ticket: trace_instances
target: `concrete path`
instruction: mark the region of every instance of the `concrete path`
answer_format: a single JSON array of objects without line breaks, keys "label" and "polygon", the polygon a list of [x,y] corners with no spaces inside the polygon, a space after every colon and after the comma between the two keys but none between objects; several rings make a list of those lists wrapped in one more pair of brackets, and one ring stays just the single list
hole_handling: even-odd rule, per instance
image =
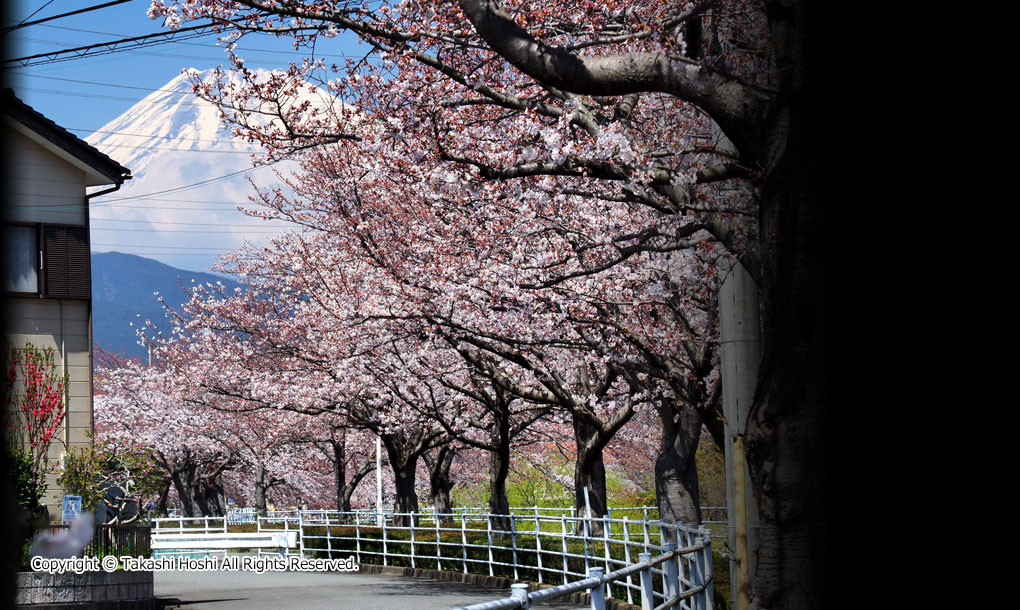
[{"label": "concrete path", "polygon": [[[377,574],[322,572],[268,572],[264,573],[227,571],[200,572],[184,571],[155,572],[154,591],[158,597],[181,599],[181,605],[168,607],[189,610],[443,610],[509,596],[509,591],[500,591],[468,584],[444,582],[429,579]],[[582,606],[542,604],[548,610],[575,610]]]}]

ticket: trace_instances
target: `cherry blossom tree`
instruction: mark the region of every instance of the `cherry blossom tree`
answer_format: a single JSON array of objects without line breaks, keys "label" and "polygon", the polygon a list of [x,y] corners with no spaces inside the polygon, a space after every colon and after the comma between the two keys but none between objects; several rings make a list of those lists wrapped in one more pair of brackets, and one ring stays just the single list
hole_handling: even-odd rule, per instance
[{"label": "cherry blossom tree", "polygon": [[[607,257],[588,266],[579,261],[575,272],[585,273],[636,253],[660,251],[705,234],[741,259],[760,283],[763,303],[763,373],[746,432],[752,479],[763,522],[756,595],[761,606],[816,607],[824,579],[797,559],[814,553],[824,526],[824,469],[817,466],[825,415],[824,376],[825,335],[813,287],[822,279],[821,261],[814,255],[825,216],[818,195],[813,108],[818,96],[811,83],[817,12],[797,0],[652,3],[506,2],[491,0],[357,4],[209,0],[170,4],[154,1],[151,13],[165,16],[171,28],[190,19],[212,17],[237,36],[253,30],[289,35],[312,52],[341,29],[354,32],[380,53],[380,63],[348,62],[331,90],[358,99],[359,108],[371,108],[386,69],[420,74],[405,96],[428,99],[443,125],[433,136],[445,159],[472,167],[484,180],[517,180],[552,175],[557,191],[576,191],[603,201],[640,205],[661,212],[666,222],[642,225],[641,232],[611,233],[602,250]],[[282,150],[362,138],[350,116],[325,116],[299,108],[282,109],[280,121],[259,136]],[[754,247],[741,247],[740,227],[727,222],[716,185],[744,180],[757,219],[747,232]],[[291,75],[328,72],[331,68],[312,53]],[[536,117],[537,129],[521,129],[520,117]],[[701,147],[690,136],[704,133]],[[243,126],[245,108],[234,115]]]},{"label": "cherry blossom tree", "polygon": [[175,490],[184,516],[224,515],[226,491],[223,486],[223,473],[237,466],[236,456],[213,439],[202,434],[202,429],[216,427],[215,418],[203,410],[186,408],[176,397],[175,378],[172,373],[153,367],[145,367],[130,361],[125,367],[104,371],[96,376],[95,416],[97,437],[108,441],[137,444],[150,449],[155,464],[163,471]]}]

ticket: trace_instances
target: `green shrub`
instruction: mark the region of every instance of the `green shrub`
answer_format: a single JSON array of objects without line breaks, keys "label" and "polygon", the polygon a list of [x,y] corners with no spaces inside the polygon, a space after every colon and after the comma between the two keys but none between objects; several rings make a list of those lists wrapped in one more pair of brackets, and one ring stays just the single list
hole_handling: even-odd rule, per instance
[{"label": "green shrub", "polygon": [[28,451],[7,447],[10,471],[16,490],[18,506],[24,509],[31,515],[35,514],[47,489],[43,472],[37,471],[34,467],[32,455]]}]

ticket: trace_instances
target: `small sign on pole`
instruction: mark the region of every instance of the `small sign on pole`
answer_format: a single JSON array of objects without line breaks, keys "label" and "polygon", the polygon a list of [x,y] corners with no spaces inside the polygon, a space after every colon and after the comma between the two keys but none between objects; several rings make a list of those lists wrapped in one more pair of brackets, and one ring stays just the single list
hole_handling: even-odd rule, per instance
[{"label": "small sign on pole", "polygon": [[62,503],[62,515],[61,519],[62,523],[66,525],[79,518],[81,514],[81,506],[82,500],[81,496],[71,495],[64,495]]}]

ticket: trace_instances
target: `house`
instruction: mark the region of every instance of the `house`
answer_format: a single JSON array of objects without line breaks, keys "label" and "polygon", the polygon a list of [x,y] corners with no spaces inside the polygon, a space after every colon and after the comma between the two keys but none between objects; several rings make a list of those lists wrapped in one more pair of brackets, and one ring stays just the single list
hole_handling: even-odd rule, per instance
[{"label": "house", "polygon": [[[92,380],[92,356],[89,205],[93,197],[114,191],[131,177],[129,170],[22,102],[9,88],[2,91],[2,139],[6,157],[4,161],[3,280],[5,293],[3,331],[15,345],[31,344],[55,349],[55,363],[70,376],[64,398],[66,416],[49,449],[49,460],[59,461],[66,450],[90,443],[88,435],[93,429]],[[46,502],[52,518],[59,519],[62,494],[53,474],[49,479]],[[88,194],[89,187],[103,187]]]}]

